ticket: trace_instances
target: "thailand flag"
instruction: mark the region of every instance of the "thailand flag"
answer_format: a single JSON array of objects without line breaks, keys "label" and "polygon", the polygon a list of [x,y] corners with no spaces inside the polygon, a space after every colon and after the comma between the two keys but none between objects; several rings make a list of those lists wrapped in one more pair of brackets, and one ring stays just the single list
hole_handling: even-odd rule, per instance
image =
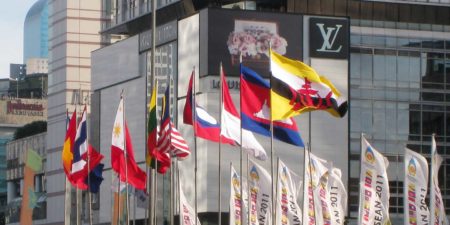
[{"label": "thailand flag", "polygon": [[83,155],[87,153],[88,146],[87,141],[87,129],[86,112],[86,108],[85,108],[82,115],[82,118],[79,124],[76,135],[73,150],[73,158],[72,169],[71,171],[73,175],[77,175],[77,173],[81,173],[86,165],[86,161],[82,158]]},{"label": "thailand flag", "polygon": [[[188,91],[186,97],[186,99],[183,116],[183,121],[185,124],[194,125],[195,132],[196,136],[201,138],[215,142],[219,142],[220,134],[220,125],[215,118],[210,115],[205,109],[197,105],[194,101],[192,94],[194,72],[192,72],[189,83]],[[222,135],[221,142],[232,145],[238,144],[233,140],[223,136]],[[192,106],[195,105],[195,125],[194,123],[192,113],[193,113]]]},{"label": "thailand flag", "polygon": [[[240,66],[241,72],[241,110],[242,124],[243,128],[266,136],[270,136],[270,86],[268,82],[263,79],[257,73],[250,69],[242,65]],[[304,145],[299,133],[295,120],[290,118],[280,121],[274,121],[273,124],[275,138],[284,142],[292,144],[297,146],[304,147]]]}]

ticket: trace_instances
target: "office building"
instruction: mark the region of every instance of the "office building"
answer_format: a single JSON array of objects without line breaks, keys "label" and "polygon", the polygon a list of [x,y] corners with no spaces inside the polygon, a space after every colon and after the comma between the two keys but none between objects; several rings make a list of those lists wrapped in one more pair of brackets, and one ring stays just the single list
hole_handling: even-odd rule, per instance
[{"label": "office building", "polygon": [[38,0],[28,11],[24,22],[23,55],[23,63],[26,64],[29,59],[34,58],[48,58],[49,40],[48,33],[49,21],[48,0]]}]

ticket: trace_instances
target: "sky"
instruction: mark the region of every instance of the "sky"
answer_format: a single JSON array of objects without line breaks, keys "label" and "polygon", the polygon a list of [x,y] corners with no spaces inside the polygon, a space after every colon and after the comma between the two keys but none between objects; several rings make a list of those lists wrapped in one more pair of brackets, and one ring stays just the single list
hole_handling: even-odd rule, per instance
[{"label": "sky", "polygon": [[31,7],[38,0],[15,0],[9,1],[0,8],[0,30],[2,33],[0,40],[0,78],[5,78],[9,77],[9,63],[23,63],[23,26],[26,14]]}]

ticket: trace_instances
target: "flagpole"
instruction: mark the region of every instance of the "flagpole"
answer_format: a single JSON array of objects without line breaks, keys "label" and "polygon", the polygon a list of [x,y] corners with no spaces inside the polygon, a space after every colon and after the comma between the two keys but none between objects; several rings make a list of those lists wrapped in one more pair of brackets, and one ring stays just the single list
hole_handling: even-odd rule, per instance
[{"label": "flagpole", "polygon": [[[82,205],[81,199],[82,195],[81,191],[77,186],[76,188],[76,223],[77,225],[81,225],[81,215]],[[78,115],[77,113],[75,117],[76,121],[76,130],[78,130]],[[78,96],[78,101],[77,106],[79,106],[80,101],[79,97],[81,96]],[[81,93],[81,89],[80,88],[79,93]]]},{"label": "flagpole", "polygon": [[[272,109],[272,96],[270,93],[269,97],[270,101],[270,127],[271,139],[270,143],[271,153],[271,163],[270,161],[271,167],[271,176],[272,188],[271,192],[272,196],[271,200],[272,202],[272,215],[276,214],[274,212],[274,183],[275,185],[274,178],[274,171],[273,165],[274,167],[274,141],[273,128]],[[271,42],[269,42],[269,62],[271,62]],[[272,218],[272,221],[273,225],[275,225],[274,215]],[[271,69],[271,63],[270,65],[270,71],[273,71]],[[271,73],[271,78],[270,82],[272,79],[272,72]]]},{"label": "flagpole", "polygon": [[[223,84],[221,84],[220,87],[220,91],[219,96],[220,100],[219,111],[220,124],[219,143],[219,153],[218,151],[219,157],[218,155],[219,159],[218,178],[219,180],[218,197],[218,225],[221,225],[221,184],[222,186],[221,179],[221,168],[222,144],[222,135],[221,137],[222,129],[222,119],[223,95]],[[222,62],[220,62],[220,72],[221,82],[222,80],[222,70],[223,72]]]},{"label": "flagpole", "polygon": [[[152,20],[151,18],[152,24],[151,23],[152,34],[152,38],[151,59],[151,76],[152,88],[155,88],[155,61],[156,36],[156,12],[157,4],[156,0],[152,0],[152,5],[151,10]],[[157,178],[157,174],[156,172],[157,168],[158,160],[155,159],[155,169],[149,169],[151,172],[152,184],[153,190],[149,190],[151,191],[151,198],[149,202],[149,225],[156,225],[156,194]]]},{"label": "flagpole", "polygon": [[174,203],[173,205],[174,197],[173,199],[174,191],[173,187],[174,179],[173,175],[174,177],[175,168],[173,168],[174,164],[173,161],[175,160],[171,158],[170,175],[170,210],[169,214],[170,220],[170,225],[174,225],[173,217],[174,215]]},{"label": "flagpole", "polygon": [[[308,165],[310,173],[310,181],[311,188],[313,185],[312,171],[311,160],[311,143],[308,143],[309,148],[308,161]],[[314,211],[314,225],[318,224],[317,223],[317,216],[315,210],[315,203],[314,192],[312,192],[313,197],[312,198],[312,203]],[[308,191],[309,193],[309,190]]]},{"label": "flagpole", "polygon": [[[198,171],[197,158],[198,153],[197,144],[196,124],[195,109],[196,105],[195,105],[192,107],[193,113],[192,112],[193,117],[194,133],[194,149],[195,153],[194,162],[194,190],[195,214],[195,225],[197,225],[198,212],[197,193],[197,169]],[[195,65],[193,69],[194,70],[193,83],[193,100],[194,104],[195,104],[196,100],[196,94],[195,75]]]},{"label": "flagpole", "polygon": [[[357,219],[359,224],[361,223],[361,219],[360,217],[362,213],[362,208],[361,208],[363,200],[361,197],[360,193],[361,191],[361,184],[360,182],[359,189],[359,195],[358,214]],[[359,167],[360,172],[359,181],[361,181],[362,173],[361,175],[362,161],[362,142],[365,134],[361,133],[360,138],[360,169]]]},{"label": "flagpole", "polygon": [[[65,206],[64,211],[65,209],[64,216],[64,224],[66,225],[70,225],[71,223],[70,219],[71,211],[71,185],[69,181],[68,180],[67,176],[65,176]],[[67,118],[69,118],[69,113],[67,108],[66,111],[66,127],[65,125],[66,132],[67,134],[67,130],[68,124]]]},{"label": "flagpole", "polygon": [[[126,224],[128,224],[129,220],[129,196],[128,183],[128,179],[127,152],[126,137],[124,135],[124,149],[125,167],[125,179],[126,197]],[[124,100],[122,100],[123,106],[123,112],[122,110],[123,116],[123,122],[122,126],[125,130],[126,129],[125,118],[125,105]],[[124,91],[122,88],[121,98],[123,99],[123,95]],[[120,176],[119,179],[120,181]]]},{"label": "flagpole", "polygon": [[[243,195],[243,154],[243,150],[242,143],[243,140],[242,135],[242,117],[240,120],[240,172],[241,176],[240,177],[240,181],[241,185],[240,186],[241,196],[244,196]],[[244,218],[242,215],[242,209],[244,205],[244,202],[243,197],[241,197],[241,225],[244,225]],[[242,54],[240,51],[239,60],[240,64],[240,68],[241,68],[242,60]],[[241,91],[240,94],[240,108],[242,111],[242,104]],[[241,86],[240,86],[241,88],[243,87]],[[222,75],[222,70],[221,73]],[[221,86],[223,86],[222,84]],[[249,209],[248,211],[250,211]]]},{"label": "flagpole", "polygon": [[87,162],[88,172],[87,176],[88,184],[88,201],[89,219],[89,224],[92,225],[93,225],[93,221],[92,202],[92,198],[90,182],[90,174],[91,170],[90,165],[90,161],[89,142],[89,135],[88,124],[87,107],[86,103],[87,99],[87,97],[83,100],[85,100],[85,104],[86,120],[86,142],[88,146],[87,147]]}]

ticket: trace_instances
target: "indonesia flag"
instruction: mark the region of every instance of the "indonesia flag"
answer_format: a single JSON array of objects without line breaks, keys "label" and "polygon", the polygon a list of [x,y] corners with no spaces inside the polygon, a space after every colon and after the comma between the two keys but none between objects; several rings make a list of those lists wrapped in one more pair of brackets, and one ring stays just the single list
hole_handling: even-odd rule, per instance
[{"label": "indonesia flag", "polygon": [[240,129],[241,125],[240,117],[237,111],[231,98],[223,69],[221,67],[221,74],[222,96],[223,100],[222,111],[222,116],[221,120],[222,126],[221,135],[225,137],[233,140],[240,144],[241,138],[241,132],[242,134],[242,148],[246,150],[249,154],[253,155],[256,159],[263,160],[267,160],[267,155],[264,149],[261,145],[256,139],[252,132],[245,129]]},{"label": "indonesia flag", "polygon": [[[242,125],[244,129],[247,129],[265,136],[270,136],[270,84],[254,71],[241,65],[241,107]],[[299,133],[296,122],[291,118],[273,122],[274,134],[275,138],[284,142],[303,147],[304,145]]]},{"label": "indonesia flag", "polygon": [[[220,141],[220,125],[215,118],[210,115],[205,109],[196,104],[192,96],[193,90],[193,79],[195,75],[193,70],[190,79],[189,84],[183,115],[183,121],[185,124],[194,125],[195,133],[196,136],[201,138],[215,142],[219,142],[226,143],[232,145],[236,145],[236,142],[233,140],[222,136]],[[194,110],[195,118],[194,120],[193,114],[192,116]],[[195,104],[195,110],[192,109]]]}]

